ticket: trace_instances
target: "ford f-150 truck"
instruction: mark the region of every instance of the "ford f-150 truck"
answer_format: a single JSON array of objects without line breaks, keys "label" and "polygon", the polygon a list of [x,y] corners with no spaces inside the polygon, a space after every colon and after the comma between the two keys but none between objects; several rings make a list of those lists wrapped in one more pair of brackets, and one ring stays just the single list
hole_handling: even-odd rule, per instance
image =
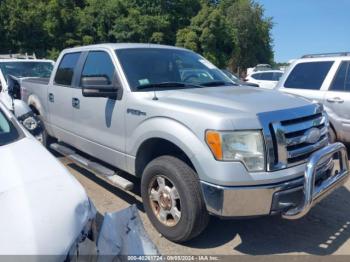
[{"label": "ford f-150 truck", "polygon": [[70,158],[116,186],[130,190],[134,184],[128,178],[128,173],[141,179],[141,193],[145,210],[156,229],[168,239],[178,242],[186,241],[200,234],[206,226],[210,215],[229,218],[279,214],[288,219],[296,219],[305,215],[313,205],[345,182],[349,176],[349,164],[345,147],[342,143],[329,144],[328,135],[329,122],[322,105],[273,90],[236,86],[217,68],[203,57],[189,50],[168,46],[145,44],[102,44],[63,50],[49,79],[29,79],[22,82],[22,97],[42,119],[46,128],[44,139],[46,145]]}]

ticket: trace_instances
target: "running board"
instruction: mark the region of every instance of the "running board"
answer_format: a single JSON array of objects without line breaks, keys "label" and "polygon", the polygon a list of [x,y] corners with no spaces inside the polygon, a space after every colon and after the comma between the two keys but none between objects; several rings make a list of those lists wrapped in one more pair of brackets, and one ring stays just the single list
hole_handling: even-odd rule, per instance
[{"label": "running board", "polygon": [[130,181],[116,174],[116,172],[96,162],[94,162],[78,154],[72,149],[66,146],[56,143],[50,144],[50,148],[68,158],[80,166],[89,170],[93,172],[95,175],[120,188],[127,191],[132,190],[134,184]]}]

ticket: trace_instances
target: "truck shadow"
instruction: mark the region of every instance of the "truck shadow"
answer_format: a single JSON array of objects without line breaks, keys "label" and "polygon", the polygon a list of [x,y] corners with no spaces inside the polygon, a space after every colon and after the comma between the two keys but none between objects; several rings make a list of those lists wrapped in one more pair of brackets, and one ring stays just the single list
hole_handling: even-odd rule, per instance
[{"label": "truck shadow", "polygon": [[251,255],[269,255],[285,253],[297,253],[301,252],[316,255],[328,255],[332,254],[350,238],[350,192],[345,187],[341,187],[331,195],[313,208],[307,216],[299,220],[292,221],[283,219],[278,216],[257,218],[244,220],[221,220],[213,217],[208,227],[202,235],[185,244],[190,247],[203,249],[217,247],[228,243],[232,241],[232,249],[241,253]]}]

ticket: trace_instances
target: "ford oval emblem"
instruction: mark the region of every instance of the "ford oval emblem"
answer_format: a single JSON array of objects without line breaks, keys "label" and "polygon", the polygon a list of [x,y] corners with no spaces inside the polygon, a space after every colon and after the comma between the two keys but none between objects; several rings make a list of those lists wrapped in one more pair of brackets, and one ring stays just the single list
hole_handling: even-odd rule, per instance
[{"label": "ford oval emblem", "polygon": [[317,128],[312,128],[306,132],[305,135],[305,142],[311,144],[313,144],[320,140],[321,135],[321,131]]}]

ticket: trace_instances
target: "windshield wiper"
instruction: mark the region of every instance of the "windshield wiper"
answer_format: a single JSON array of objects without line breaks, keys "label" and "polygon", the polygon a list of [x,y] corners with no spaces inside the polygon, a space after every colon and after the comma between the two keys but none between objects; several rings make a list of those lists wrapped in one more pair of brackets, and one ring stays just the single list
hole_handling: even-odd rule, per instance
[{"label": "windshield wiper", "polygon": [[224,81],[208,81],[210,82],[204,82],[199,84],[202,86],[209,87],[216,86],[231,85],[235,85],[235,84],[230,82]]},{"label": "windshield wiper", "polygon": [[202,88],[203,86],[195,84],[180,82],[162,82],[160,83],[153,83],[141,85],[137,86],[136,88],[140,90],[142,89],[155,88],[170,88],[174,87],[185,88]]}]

